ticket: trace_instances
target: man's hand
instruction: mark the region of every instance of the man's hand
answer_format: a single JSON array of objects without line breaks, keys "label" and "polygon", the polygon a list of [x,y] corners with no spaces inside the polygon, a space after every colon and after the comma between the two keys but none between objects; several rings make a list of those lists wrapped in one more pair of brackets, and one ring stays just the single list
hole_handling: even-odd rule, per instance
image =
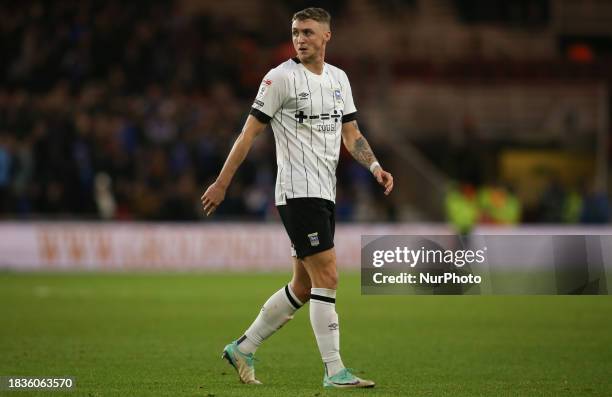
[{"label": "man's hand", "polygon": [[379,165],[374,171],[373,174],[379,184],[385,188],[384,194],[389,195],[393,188],[393,177],[390,173],[383,170]]},{"label": "man's hand", "polygon": [[218,182],[215,182],[209,186],[205,192],[201,197],[201,201],[203,206],[204,211],[207,216],[211,215],[221,203],[224,199],[226,191],[226,188],[222,187]]},{"label": "man's hand", "polygon": [[205,212],[207,216],[211,215],[221,203],[224,199],[228,187],[234,175],[246,157],[256,137],[263,132],[267,124],[260,121],[252,115],[249,115],[242,131],[236,140],[215,182],[211,184],[201,197],[201,201]]}]

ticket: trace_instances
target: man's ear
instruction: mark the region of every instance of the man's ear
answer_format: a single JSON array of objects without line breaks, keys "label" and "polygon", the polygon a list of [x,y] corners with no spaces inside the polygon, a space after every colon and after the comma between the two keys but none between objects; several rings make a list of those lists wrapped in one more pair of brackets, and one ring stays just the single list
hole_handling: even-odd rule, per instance
[{"label": "man's ear", "polygon": [[331,33],[330,31],[326,31],[324,35],[324,39],[326,43],[331,39]]}]

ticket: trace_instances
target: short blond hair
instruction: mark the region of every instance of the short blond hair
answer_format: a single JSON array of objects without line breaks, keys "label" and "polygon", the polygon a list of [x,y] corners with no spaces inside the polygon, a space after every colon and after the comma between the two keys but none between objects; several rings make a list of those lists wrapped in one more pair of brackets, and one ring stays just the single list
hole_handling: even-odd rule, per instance
[{"label": "short blond hair", "polygon": [[297,12],[293,15],[292,22],[297,20],[302,21],[309,19],[311,19],[320,23],[324,23],[331,27],[331,15],[325,10],[321,8],[314,7],[310,7]]}]

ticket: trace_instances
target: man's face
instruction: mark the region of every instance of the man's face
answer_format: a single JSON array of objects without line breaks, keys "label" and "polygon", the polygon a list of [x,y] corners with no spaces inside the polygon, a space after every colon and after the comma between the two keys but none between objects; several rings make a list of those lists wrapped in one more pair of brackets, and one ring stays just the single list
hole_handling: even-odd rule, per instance
[{"label": "man's face", "polygon": [[292,22],[292,36],[294,48],[296,51],[298,58],[302,61],[306,61],[315,59],[321,55],[326,43],[331,38],[331,33],[327,24],[317,22],[311,19],[300,21],[302,20],[296,20]]}]

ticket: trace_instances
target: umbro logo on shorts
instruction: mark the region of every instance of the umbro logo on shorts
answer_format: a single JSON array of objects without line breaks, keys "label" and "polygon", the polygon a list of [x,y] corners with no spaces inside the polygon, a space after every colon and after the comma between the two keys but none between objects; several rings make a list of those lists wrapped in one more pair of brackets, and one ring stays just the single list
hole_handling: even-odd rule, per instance
[{"label": "umbro logo on shorts", "polygon": [[310,241],[310,245],[313,246],[318,246],[319,244],[318,232],[314,232],[316,233],[312,233],[308,234],[308,237]]}]

